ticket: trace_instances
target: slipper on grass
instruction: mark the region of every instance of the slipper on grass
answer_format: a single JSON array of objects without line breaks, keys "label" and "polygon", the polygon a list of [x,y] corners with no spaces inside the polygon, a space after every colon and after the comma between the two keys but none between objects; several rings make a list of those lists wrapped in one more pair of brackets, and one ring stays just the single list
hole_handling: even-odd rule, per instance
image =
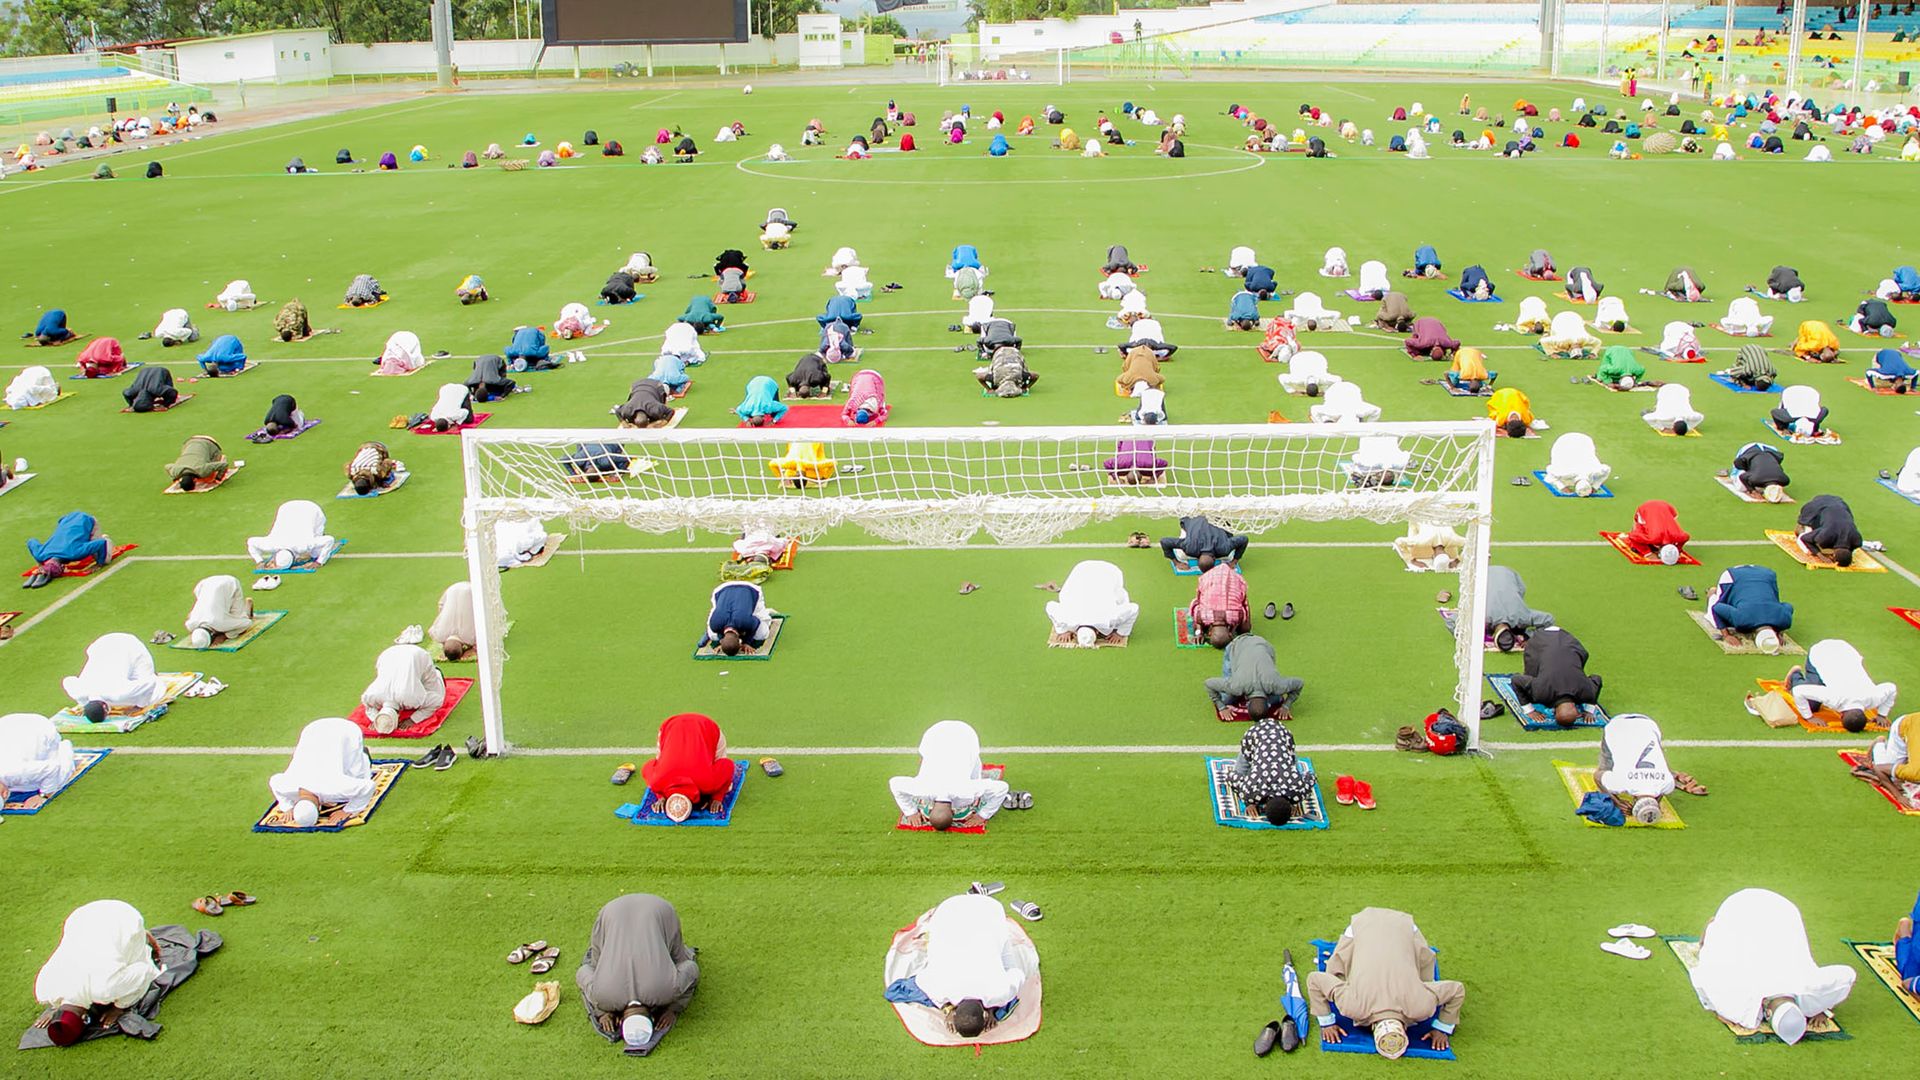
[{"label": "slipper on grass", "polygon": [[547,942],[543,939],[517,946],[506,956],[509,964],[517,965],[542,953],[547,947]]},{"label": "slipper on grass", "polygon": [[223,912],[223,907],[215,897],[208,895],[194,900],[191,906],[193,910],[210,917],[219,917]]},{"label": "slipper on grass", "polygon": [[1278,1020],[1270,1022],[1262,1028],[1255,1041],[1253,1049],[1256,1057],[1264,1057],[1271,1053],[1279,1041],[1281,1025]]},{"label": "slipper on grass", "polygon": [[628,783],[637,771],[636,766],[630,762],[620,764],[613,773],[609,781],[615,786],[623,786]]},{"label": "slipper on grass", "polygon": [[1649,958],[1652,954],[1649,949],[1632,941],[1623,939],[1603,943],[1599,946],[1602,950],[1631,960],[1643,960]]},{"label": "slipper on grass", "polygon": [[1612,938],[1654,938],[1658,933],[1653,929],[1642,924],[1635,924],[1625,924],[1611,928],[1606,933]]},{"label": "slipper on grass", "polygon": [[974,895],[993,896],[1004,890],[1005,886],[1003,882],[988,882],[984,883],[976,881],[971,883],[968,893]]},{"label": "slipper on grass", "polygon": [[764,774],[771,778],[776,778],[784,774],[784,769],[777,759],[769,757],[758,760]]},{"label": "slipper on grass", "polygon": [[556,947],[549,947],[541,952],[533,961],[529,970],[536,975],[543,974],[553,969],[560,955],[560,949]]},{"label": "slipper on grass", "polygon": [[1022,918],[1030,922],[1040,921],[1043,917],[1043,913],[1038,905],[1031,902],[1018,900],[1011,900],[1007,902],[1009,909]]},{"label": "slipper on grass", "polygon": [[224,907],[245,906],[250,906],[258,902],[258,898],[246,893],[235,889],[224,896],[218,898],[218,902]]}]

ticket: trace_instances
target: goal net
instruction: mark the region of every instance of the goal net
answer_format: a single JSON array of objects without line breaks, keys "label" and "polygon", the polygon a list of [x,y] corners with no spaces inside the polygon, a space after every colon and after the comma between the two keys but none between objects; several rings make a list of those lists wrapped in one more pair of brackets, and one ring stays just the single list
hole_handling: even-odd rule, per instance
[{"label": "goal net", "polygon": [[1061,49],[1014,50],[997,46],[989,47],[974,43],[945,43],[938,47],[937,65],[938,84],[942,86],[980,82],[1012,82],[1059,86],[1066,81],[1066,51]]},{"label": "goal net", "polygon": [[499,522],[562,521],[575,533],[611,525],[657,534],[707,532],[731,537],[755,529],[812,542],[831,529],[853,527],[886,541],[940,549],[986,542],[1028,546],[1049,543],[1082,526],[1121,519],[1168,520],[1202,514],[1235,532],[1264,533],[1289,522],[1362,521],[1450,526],[1465,536],[1456,624],[1457,714],[1478,744],[1487,550],[1493,485],[1493,433],[1489,422],[1471,421],[1353,425],[1262,425],[1169,427],[471,430],[463,433],[464,529],[478,623],[478,683],[489,750],[507,750],[500,696],[507,615],[501,598],[495,538]]}]

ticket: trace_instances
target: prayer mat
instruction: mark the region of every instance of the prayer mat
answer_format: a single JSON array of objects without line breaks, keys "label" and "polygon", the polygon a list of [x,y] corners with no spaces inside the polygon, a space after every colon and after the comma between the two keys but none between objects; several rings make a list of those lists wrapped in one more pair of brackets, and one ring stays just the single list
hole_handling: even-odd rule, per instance
[{"label": "prayer mat", "polygon": [[1330,828],[1311,760],[1304,757],[1297,758],[1297,771],[1309,780],[1309,793],[1294,805],[1291,818],[1286,825],[1274,825],[1267,820],[1264,814],[1248,807],[1229,783],[1235,757],[1206,757],[1216,824],[1221,826],[1257,830],[1324,830]]},{"label": "prayer mat", "polygon": [[416,374],[437,361],[438,357],[426,357],[421,366],[405,372],[394,373],[381,371],[377,367],[369,373],[370,377],[406,377]]},{"label": "prayer mat", "polygon": [[232,653],[242,650],[288,615],[288,611],[256,611],[250,627],[232,636],[216,635],[216,642],[205,649],[198,649],[190,643],[188,636],[177,637],[167,646],[172,649],[191,651]]},{"label": "prayer mat", "polygon": [[[97,566],[90,555],[76,562],[65,564],[62,577],[88,577]],[[139,546],[137,543],[113,546],[109,553],[109,563],[117,561],[123,554]],[[19,576],[23,578],[31,577],[38,570],[37,566],[22,572]]]},{"label": "prayer mat", "polygon": [[380,298],[370,303],[356,305],[345,303],[335,305],[339,310],[368,310],[382,305],[392,298],[384,293]]},{"label": "prayer mat", "polygon": [[1875,332],[1867,332],[1855,329],[1846,322],[1835,320],[1836,325],[1857,336],[1871,340],[1890,344],[1895,339]]},{"label": "prayer mat", "polygon": [[[1140,275],[1148,272],[1148,267],[1144,264],[1138,264],[1134,270],[1127,273],[1129,278],[1137,280]],[[1103,266],[1098,268],[1098,272],[1102,283],[1110,276],[1109,271]]]},{"label": "prayer mat", "polygon": [[[618,426],[624,429],[656,430],[677,428],[685,417],[688,411],[687,407],[679,407],[672,410],[672,414],[667,420],[654,422],[643,425],[622,421]],[[568,477],[571,482],[574,477]]]},{"label": "prayer mat", "polygon": [[[1329,1043],[1322,1039],[1319,1044],[1321,1051],[1374,1055],[1378,1053],[1370,1030],[1361,1028],[1334,1009],[1333,1013],[1337,1025],[1346,1033],[1338,1044]],[[1445,1051],[1434,1051],[1424,1040],[1432,1029],[1430,1020],[1407,1026],[1408,1046],[1403,1056],[1409,1059],[1458,1060],[1451,1046]],[[1315,939],[1310,942],[1314,947],[1316,970],[1323,971],[1336,946],[1336,941]],[[1437,958],[1434,978],[1440,978]],[[1301,1032],[1303,1040],[1307,1033]]]},{"label": "prayer mat", "polygon": [[179,480],[174,480],[161,493],[170,495],[185,494],[203,494],[221,487],[244,466],[244,462],[236,464],[230,463],[230,467],[218,477],[210,479],[195,479],[195,485],[191,490],[183,489]]},{"label": "prayer mat", "polygon": [[1851,384],[1881,396],[1903,396],[1890,387],[1874,387],[1867,379],[1849,377],[1845,381]]},{"label": "prayer mat", "polygon": [[[1202,576],[1197,564],[1190,564],[1184,569],[1169,559],[1168,564],[1175,576],[1186,577],[1195,577]],[[1237,563],[1228,563],[1235,573],[1244,577],[1244,573]]]},{"label": "prayer mat", "polygon": [[[777,557],[771,561],[769,565],[772,570],[792,570],[799,546],[799,539],[788,539],[785,546]],[[748,561],[735,554],[730,557],[729,562],[740,563]]]},{"label": "prayer mat", "polygon": [[1888,569],[1863,548],[1854,551],[1851,566],[1841,567],[1828,557],[1809,554],[1801,545],[1791,530],[1765,529],[1764,533],[1766,537],[1795,560],[1810,569],[1828,569],[1844,572],[1886,573]]},{"label": "prayer mat", "polygon": [[306,833],[339,832],[347,828],[365,824],[379,808],[409,764],[406,759],[370,759],[375,790],[372,800],[366,809],[356,814],[348,814],[343,805],[323,809],[315,826],[303,828],[294,823],[291,812],[281,812],[273,801],[262,816],[252,827],[252,831],[266,833]]},{"label": "prayer mat", "polygon": [[[1903,805],[1895,800],[1892,794],[1879,784],[1863,780],[1899,813],[1905,816],[1920,816],[1920,810],[1910,804]],[[1852,751],[1848,750],[1841,750],[1836,753],[1850,770],[1867,767],[1871,764],[1870,752],[1865,750]],[[1920,785],[1909,784],[1896,780],[1908,794],[1910,799],[1920,790]]]},{"label": "prayer mat", "polygon": [[113,379],[144,366],[144,362],[130,362],[119,372],[107,375],[91,376],[81,373],[66,376],[69,381],[80,380],[106,380]]},{"label": "prayer mat", "polygon": [[106,756],[111,753],[111,749],[76,749],[74,753],[75,761],[75,771],[64,784],[52,791],[9,792],[4,805],[0,807],[0,814],[11,815],[35,815],[49,802],[79,781],[86,773]]},{"label": "prayer mat", "polygon": [[1496,295],[1492,295],[1484,298],[1475,298],[1458,289],[1449,289],[1446,294],[1459,301],[1467,303],[1504,303],[1503,299]]},{"label": "prayer mat", "polygon": [[[980,396],[983,398],[996,398],[1002,396],[992,390],[982,389]],[[1023,398],[1030,396],[1031,390],[1024,390],[1017,396]]]},{"label": "prayer mat", "polygon": [[74,334],[63,340],[42,344],[36,339],[31,339],[24,342],[25,347],[46,347],[59,348],[80,343],[90,339],[95,335],[90,334]]},{"label": "prayer mat", "polygon": [[1080,646],[1075,632],[1051,632],[1047,639],[1047,645],[1052,648],[1080,649],[1085,648],[1096,649],[1110,647],[1127,647],[1128,637],[1117,632],[1097,635],[1094,644],[1090,646]]},{"label": "prayer mat", "polygon": [[1319,276],[1330,279],[1339,279],[1351,276],[1349,273],[1340,273],[1336,274],[1328,272],[1323,268],[1318,271]]},{"label": "prayer mat", "polygon": [[[1664,437],[1680,437],[1671,428],[1671,422],[1655,420],[1643,414],[1642,419],[1655,433]],[[1691,428],[1684,437],[1700,437],[1700,431],[1696,428]]]},{"label": "prayer mat", "polygon": [[1190,607],[1179,607],[1173,610],[1173,617],[1175,636],[1175,647],[1183,649],[1196,649],[1208,647],[1208,643],[1190,617]]},{"label": "prayer mat", "polygon": [[1773,336],[1770,332],[1758,335],[1738,333],[1727,330],[1717,322],[1709,322],[1707,327],[1721,333],[1738,339],[1769,338]]},{"label": "prayer mat", "polygon": [[347,545],[348,541],[344,539],[336,539],[334,546],[318,558],[307,557],[296,560],[292,566],[284,569],[278,569],[270,565],[264,566],[256,564],[253,570],[255,576],[274,574],[312,574],[325,565]]},{"label": "prayer mat", "polygon": [[[1786,700],[1803,729],[1820,733],[1849,734],[1841,723],[1840,713],[1824,706],[1818,707],[1811,718],[1803,714],[1784,681],[1767,679],[1755,679],[1760,691],[1777,694]],[[1867,732],[1886,732],[1889,726],[1875,714],[1869,711],[1867,724],[1863,730]]]},{"label": "prayer mat", "polygon": [[38,473],[15,473],[4,484],[0,484],[0,496],[10,492],[32,479]]},{"label": "prayer mat", "polygon": [[[1744,502],[1767,505],[1767,501],[1760,492],[1747,490],[1742,487],[1738,480],[1731,476],[1716,475],[1714,479],[1718,484]],[[1787,494],[1779,505],[1791,505],[1796,501]]]},{"label": "prayer mat", "polygon": [[1772,349],[1768,352],[1775,354],[1792,358],[1805,363],[1824,366],[1846,363],[1845,359],[1837,356],[1832,360],[1820,360],[1813,357],[1803,356],[1790,349]]},{"label": "prayer mat", "polygon": [[549,533],[540,552],[527,561],[512,567],[502,567],[503,570],[525,568],[536,568],[546,566],[558,551],[560,546],[568,536],[563,533]]},{"label": "prayer mat", "polygon": [[1709,373],[1709,380],[1738,394],[1780,394],[1783,388],[1777,383],[1764,390],[1740,385],[1730,377],[1720,372]]},{"label": "prayer mat", "polygon": [[[871,428],[886,426],[885,416],[866,425],[857,425],[843,419],[844,406],[831,404],[791,405],[779,421],[766,426],[785,428],[867,427]],[[744,421],[738,427],[749,427]]]},{"label": "prayer mat", "polygon": [[[1548,480],[1544,470],[1535,470],[1532,475],[1540,481],[1541,487],[1556,498],[1578,498],[1582,497],[1571,491],[1560,489]],[[1594,499],[1612,498],[1613,494],[1607,486],[1603,484],[1590,495],[1585,497]]]},{"label": "prayer mat", "polygon": [[741,652],[733,656],[729,656],[719,651],[714,643],[703,634],[692,655],[694,660],[707,661],[769,661],[789,616],[779,613],[770,613],[769,619],[771,626],[767,640],[759,646],[743,643]]},{"label": "prayer mat", "polygon": [[[120,1034],[151,1041],[161,1033],[163,1027],[155,1021],[162,1003],[171,993],[195,973],[202,958],[220,949],[224,943],[218,934],[205,930],[193,932],[179,925],[150,926],[149,931],[159,946],[159,965],[162,973],[145,991],[143,995],[110,1026],[91,1025],[82,1034],[82,1042]],[[29,1026],[19,1041],[18,1050],[51,1048],[53,1044],[45,1028]]]},{"label": "prayer mat", "polygon": [[6,626],[23,613],[19,611],[6,611],[0,613],[0,627]]},{"label": "prayer mat", "polygon": [[[1405,565],[1408,572],[1419,572],[1424,573],[1435,572],[1431,558],[1416,558],[1401,551],[1398,547],[1394,545],[1392,549]],[[1448,569],[1436,572],[1448,573],[1457,573],[1460,561],[1458,557],[1450,556],[1452,563]]]},{"label": "prayer mat", "polygon": [[[1920,629],[1920,610],[1897,607],[1889,607],[1888,610],[1905,622],[1916,629]],[[0,624],[4,624],[6,619],[0,616]]]},{"label": "prayer mat", "polygon": [[410,477],[409,470],[399,467],[397,463],[390,483],[384,487],[377,486],[364,495],[357,493],[349,481],[336,496],[336,499],[372,499],[391,493],[405,484]]},{"label": "prayer mat", "polygon": [[297,429],[276,434],[269,434],[263,426],[247,436],[248,441],[257,442],[263,438],[277,441],[294,439],[323,422],[318,418],[308,418]]},{"label": "prayer mat", "polygon": [[1381,301],[1384,294],[1363,291],[1355,289],[1341,291],[1343,296],[1358,302],[1376,303]]},{"label": "prayer mat", "polygon": [[723,304],[749,304],[754,302],[758,295],[751,291],[743,291],[737,299],[728,299],[725,293],[715,293],[712,300],[716,305]]},{"label": "prayer mat", "polygon": [[[1598,534],[1633,564],[1647,566],[1664,566],[1656,552],[1643,552],[1636,549],[1626,539],[1627,534],[1620,532],[1610,532],[1602,530]],[[1690,566],[1700,566],[1699,561],[1682,549],[1677,565]]]},{"label": "prayer mat", "polygon": [[1536,343],[1530,346],[1535,351],[1551,359],[1570,360],[1590,360],[1597,359],[1600,354],[1600,350],[1583,348],[1567,351],[1547,351],[1541,343]]},{"label": "prayer mat", "polygon": [[[1752,637],[1735,631],[1722,629],[1714,626],[1710,615],[1705,611],[1689,609],[1685,614],[1712,640],[1719,646],[1722,652],[1731,655],[1767,655],[1754,641]],[[1806,655],[1806,649],[1791,638],[1789,634],[1781,631],[1778,655]]]},{"label": "prayer mat", "polygon": [[443,432],[435,430],[430,421],[409,429],[413,434],[426,436],[445,435],[452,435],[462,431],[482,425],[491,417],[491,413],[476,413],[471,414],[467,422]]},{"label": "prayer mat", "polygon": [[[1564,730],[1553,718],[1551,710],[1538,704],[1522,705],[1512,684],[1514,673],[1487,673],[1484,677],[1522,728],[1529,731]],[[1604,727],[1610,718],[1601,706],[1582,704],[1582,718],[1574,724],[1574,728]]]},{"label": "prayer mat", "polygon": [[[1361,469],[1350,459],[1342,459],[1336,464],[1346,476],[1350,487],[1380,487],[1384,485],[1362,483],[1362,478],[1382,470]],[[1393,487],[1408,488],[1414,486],[1414,477],[1409,467],[1398,470],[1385,470],[1394,472],[1396,478]]]},{"label": "prayer mat", "polygon": [[[176,409],[194,399],[197,395],[193,393],[180,393],[171,404],[156,403],[150,411],[156,413],[165,413]],[[135,412],[131,405],[127,405],[119,411],[124,414],[131,414]]]},{"label": "prayer mat", "polygon": [[1665,384],[1655,380],[1639,381],[1632,387],[1624,389],[1614,384],[1608,383],[1590,375],[1585,379],[1588,383],[1602,387],[1612,392],[1652,392],[1657,391],[1658,387]]},{"label": "prayer mat", "polygon": [[[1739,1043],[1756,1043],[1781,1042],[1764,1016],[1759,1028],[1750,1028],[1728,1021],[1714,1013],[1704,999],[1699,999],[1700,1006],[1728,1029]],[[1853,1037],[1844,1031],[1830,1014],[1806,1017],[1807,1029],[1802,1042],[1848,1040]],[[1698,965],[1700,944],[1696,936],[1660,935],[1675,957],[1689,973]]]},{"label": "prayer mat", "polygon": [[1838,433],[1830,429],[1824,430],[1812,436],[1805,436],[1781,431],[1770,419],[1762,419],[1761,422],[1766,430],[1775,437],[1782,438],[1795,445],[1840,445],[1842,440]]},{"label": "prayer mat", "polygon": [[1706,358],[1704,354],[1697,355],[1691,358],[1678,357],[1669,355],[1658,348],[1643,345],[1639,350],[1664,362],[1679,364],[1702,364],[1706,362]]},{"label": "prayer mat", "polygon": [[[360,727],[366,738],[418,739],[427,737],[439,729],[472,688],[475,679],[446,677],[444,681],[446,692],[440,707],[431,715],[423,720],[404,722],[389,734],[381,735],[374,731],[371,716],[363,704],[357,704],[347,718]],[[402,712],[401,720],[405,721],[406,713]]]},{"label": "prayer mat", "polygon": [[[981,1034],[968,1038],[954,1033],[942,1009],[908,1000],[889,1001],[910,1036],[923,1045],[945,1047],[975,1047],[1008,1044],[1029,1039],[1042,1025],[1042,982],[1038,952],[1025,928],[1010,915],[1006,916],[1011,947],[1023,957],[1023,969],[1032,972],[1005,1010],[989,1010],[990,1017],[997,1016]],[[933,913],[930,908],[910,925],[894,933],[883,967],[883,989],[889,990],[916,976],[926,963],[926,937],[920,928]]]},{"label": "prayer mat", "polygon": [[1638,329],[1630,325],[1620,330],[1615,330],[1608,326],[1590,322],[1589,327],[1599,333],[1615,335],[1636,335],[1640,333]]},{"label": "prayer mat", "polygon": [[202,672],[158,672],[156,676],[162,692],[158,702],[146,708],[138,710],[123,706],[109,708],[105,719],[99,724],[90,723],[83,715],[78,705],[69,705],[50,717],[57,731],[63,734],[125,734],[168,713],[173,701],[202,678]]},{"label": "prayer mat", "polygon": [[49,401],[38,404],[21,407],[28,410],[41,409],[60,402],[75,396],[73,392],[61,389],[55,398]]},{"label": "prayer mat", "polygon": [[[1578,808],[1587,793],[1598,791],[1593,768],[1554,759],[1553,763],[1575,807]],[[1628,812],[1623,827],[1630,828],[1681,829],[1686,827],[1667,796],[1659,798],[1661,817],[1650,824],[1638,821]],[[1584,825],[1597,828],[1612,828],[1607,825],[1576,815]],[[1628,804],[1622,811],[1630,811],[1631,799]]]},{"label": "prayer mat", "polygon": [[1555,282],[1563,280],[1559,275],[1551,273],[1543,275],[1533,275],[1519,269],[1515,269],[1514,273],[1518,276],[1526,280],[1538,282]]},{"label": "prayer mat", "polygon": [[1891,943],[1871,943],[1842,939],[1845,944],[1849,945],[1874,976],[1895,995],[1901,1004],[1916,1021],[1920,1021],[1920,997],[1904,987],[1895,962],[1895,946]]},{"label": "prayer mat", "polygon": [[202,369],[201,373],[190,377],[189,382],[196,382],[204,378],[213,379],[236,378],[258,367],[260,361],[253,359],[247,359],[239,370],[222,373],[216,376]]},{"label": "prayer mat", "polygon": [[615,816],[629,821],[636,825],[677,827],[682,826],[700,826],[723,827],[730,824],[733,810],[741,794],[750,764],[747,759],[735,759],[732,785],[723,800],[722,809],[716,814],[700,804],[684,822],[673,822],[658,804],[658,797],[649,789],[644,790],[638,803],[623,804],[614,811]]},{"label": "prayer mat", "polygon": [[[1457,616],[1457,609],[1453,608],[1439,607],[1436,611],[1449,637],[1453,637],[1457,632],[1455,626],[1455,620]],[[1495,635],[1489,630],[1483,634],[1483,650],[1490,653],[1497,653],[1501,651],[1498,647]],[[1520,640],[1524,642],[1524,635],[1520,635]]]},{"label": "prayer mat", "polygon": [[1449,396],[1458,397],[1487,397],[1492,395],[1492,386],[1483,386],[1480,391],[1473,391],[1448,383],[1445,379],[1435,380],[1445,391]]},{"label": "prayer mat", "polygon": [[[1920,505],[1920,496],[1903,492],[1899,489],[1895,480],[1889,479],[1876,478],[1876,483],[1913,504]],[[1858,554],[1856,551],[1856,559]]]}]

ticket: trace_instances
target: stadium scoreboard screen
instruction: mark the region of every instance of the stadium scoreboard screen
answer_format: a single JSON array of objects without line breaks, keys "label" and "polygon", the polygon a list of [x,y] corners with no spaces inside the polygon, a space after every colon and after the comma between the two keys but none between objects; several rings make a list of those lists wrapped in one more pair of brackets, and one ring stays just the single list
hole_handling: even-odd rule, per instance
[{"label": "stadium scoreboard screen", "polygon": [[543,36],[546,45],[737,43],[748,40],[747,0],[542,0]]}]

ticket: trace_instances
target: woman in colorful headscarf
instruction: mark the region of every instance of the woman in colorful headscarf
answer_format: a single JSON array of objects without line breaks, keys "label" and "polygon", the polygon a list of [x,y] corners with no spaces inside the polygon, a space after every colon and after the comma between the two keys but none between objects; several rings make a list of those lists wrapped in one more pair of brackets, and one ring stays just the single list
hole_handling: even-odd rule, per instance
[{"label": "woman in colorful headscarf", "polygon": [[884,380],[878,372],[871,369],[860,369],[849,383],[849,399],[843,410],[842,417],[843,423],[859,426],[883,424],[891,409],[887,402]]}]

